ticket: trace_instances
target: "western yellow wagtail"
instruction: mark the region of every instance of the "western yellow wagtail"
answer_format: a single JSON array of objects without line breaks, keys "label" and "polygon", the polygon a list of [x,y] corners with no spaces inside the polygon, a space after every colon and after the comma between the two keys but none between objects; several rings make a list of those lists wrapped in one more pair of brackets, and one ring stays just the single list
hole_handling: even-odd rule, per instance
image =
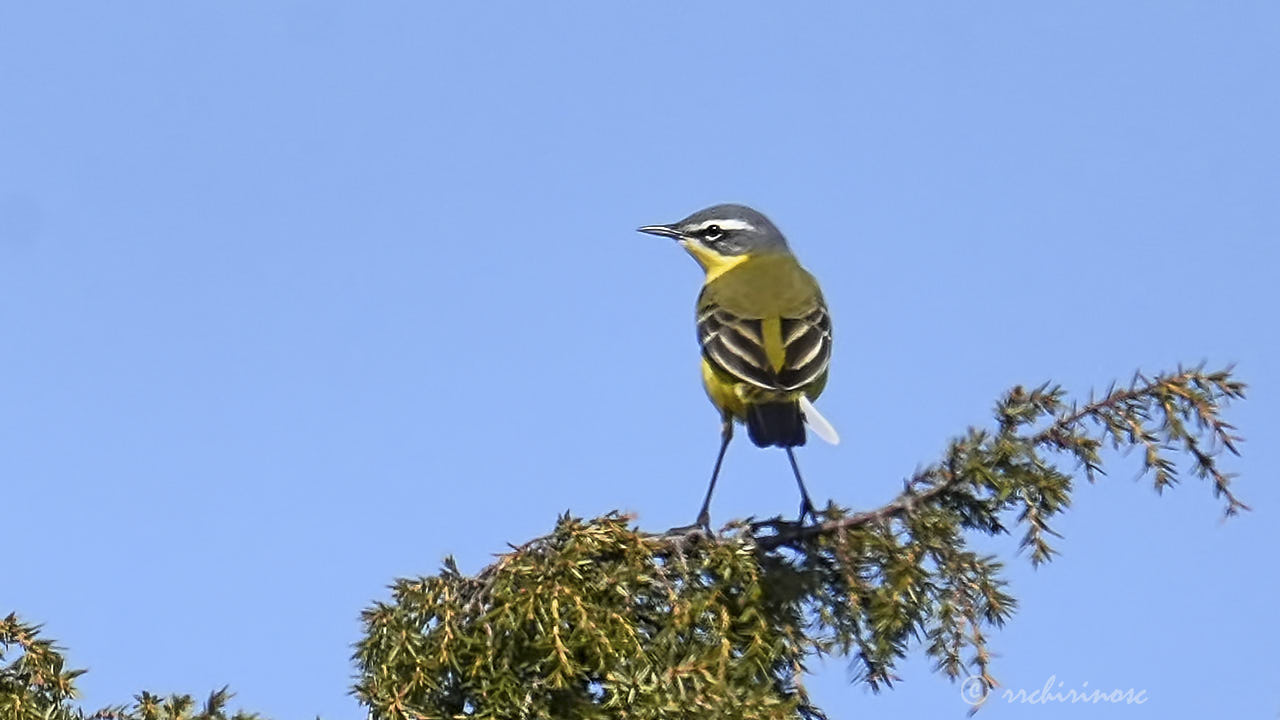
[{"label": "western yellow wagtail", "polygon": [[745,423],[751,440],[759,447],[777,446],[785,449],[802,497],[800,520],[817,517],[795,459],[793,448],[806,443],[806,424],[821,438],[835,445],[839,436],[812,404],[826,385],[832,342],[830,318],[817,281],[798,262],[780,231],[763,214],[742,205],[725,204],[703,209],[673,224],[641,226],[638,231],[675,239],[700,264],[706,275],[697,303],[696,326],[702,353],[702,377],[706,393],[722,416],[722,440],[697,524],[709,531],[709,506],[725,453],[732,438],[735,421]]}]

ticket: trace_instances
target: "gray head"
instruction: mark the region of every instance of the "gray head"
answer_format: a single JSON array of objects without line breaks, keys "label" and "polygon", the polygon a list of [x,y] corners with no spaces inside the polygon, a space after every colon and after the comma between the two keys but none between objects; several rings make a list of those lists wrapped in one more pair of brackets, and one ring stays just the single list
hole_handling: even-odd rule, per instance
[{"label": "gray head", "polygon": [[790,253],[785,238],[767,217],[750,207],[734,204],[721,204],[698,211],[675,223],[664,225],[653,225],[637,228],[641,232],[675,238],[697,257],[708,251],[720,256],[735,256],[754,253]]}]

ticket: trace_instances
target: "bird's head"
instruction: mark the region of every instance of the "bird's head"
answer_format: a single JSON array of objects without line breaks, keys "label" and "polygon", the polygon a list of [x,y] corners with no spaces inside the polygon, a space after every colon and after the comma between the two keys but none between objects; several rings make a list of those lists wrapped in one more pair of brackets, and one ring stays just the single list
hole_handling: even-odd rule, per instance
[{"label": "bird's head", "polygon": [[766,254],[785,254],[790,252],[784,237],[768,218],[750,207],[733,204],[723,204],[706,208],[672,224],[638,227],[639,232],[673,238],[683,246],[708,272],[734,265],[752,256]]}]

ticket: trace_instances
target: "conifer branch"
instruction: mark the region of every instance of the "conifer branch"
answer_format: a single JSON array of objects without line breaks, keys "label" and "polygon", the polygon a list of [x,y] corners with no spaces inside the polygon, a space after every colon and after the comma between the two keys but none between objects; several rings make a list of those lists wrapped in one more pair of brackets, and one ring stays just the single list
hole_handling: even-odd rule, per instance
[{"label": "conifer branch", "polygon": [[1053,517],[1067,508],[1076,473],[1092,481],[1103,474],[1104,450],[1137,450],[1158,491],[1179,481],[1178,457],[1186,458],[1191,473],[1211,482],[1228,515],[1245,509],[1218,463],[1222,452],[1235,453],[1240,439],[1220,415],[1224,406],[1245,393],[1228,369],[1211,373],[1196,368],[1150,377],[1137,374],[1129,385],[1075,406],[1058,386],[1015,387],[996,403],[994,429],[972,429],[948,444],[940,460],[910,476],[897,499],[871,511],[851,512],[830,502],[813,526],[775,519],[732,523],[714,538],[693,527],[652,534],[634,528],[632,518],[615,513],[587,522],[564,515],[552,534],[516,546],[470,578],[448,558],[440,575],[396,582],[391,603],[378,603],[363,614],[367,633],[355,656],[363,672],[355,693],[379,718],[413,718],[483,710],[501,716],[519,707],[544,716],[610,716],[607,709],[624,707],[634,717],[667,717],[676,706],[690,718],[727,706],[754,708],[760,718],[821,718],[803,688],[804,662],[815,654],[839,654],[853,661],[855,677],[876,690],[894,683],[894,664],[918,644],[946,677],[976,676],[995,687],[987,628],[1002,625],[1016,608],[997,559],[968,549],[968,534],[998,535],[1020,525],[1023,545],[1035,565],[1052,559]]},{"label": "conifer branch", "polygon": [[[1220,414],[1230,401],[1244,397],[1245,386],[1225,371],[1182,370],[1153,377],[1137,374],[1129,385],[1075,406],[1058,386],[1015,387],[996,403],[994,429],[972,429],[951,441],[938,461],[908,477],[899,496],[879,508],[855,513],[830,502],[814,526],[774,519],[732,523],[714,538],[695,528],[643,534],[627,516],[614,513],[587,522],[563,515],[552,533],[514,547],[474,576],[464,575],[450,557],[437,575],[394,582],[391,601],[376,603],[362,614],[366,633],[354,652],[360,674],[353,692],[374,718],[395,720],[468,716],[509,717],[657,718],[715,716],[731,706],[740,717],[783,720],[823,718],[804,690],[805,662],[817,654],[849,657],[857,679],[876,689],[894,684],[894,664],[918,646],[946,678],[978,677],[987,689],[996,685],[986,630],[1002,625],[1016,608],[997,559],[969,549],[970,534],[999,535],[1018,525],[1033,564],[1053,557],[1051,520],[1069,505],[1074,475],[1093,481],[1104,472],[1104,450],[1138,451],[1143,475],[1161,492],[1187,472],[1210,483],[1228,516],[1246,509],[1219,463],[1224,453],[1237,454],[1241,439]],[[201,704],[193,696],[140,693],[131,704],[105,708],[90,716],[72,705],[79,670],[67,670],[59,650],[12,614],[0,620],[0,717],[58,720],[248,720],[254,716],[226,711],[230,694],[224,687]]]},{"label": "conifer branch", "polygon": [[[1181,449],[1194,459],[1193,473],[1213,480],[1215,497],[1225,498],[1227,517],[1250,508],[1229,489],[1232,475],[1221,471],[1216,460],[1222,449],[1239,456],[1234,427],[1220,418],[1220,408],[1230,400],[1244,398],[1245,384],[1231,378],[1231,368],[1206,374],[1201,367],[1148,378],[1138,373],[1128,389],[1111,388],[1105,396],[1078,407],[1062,408],[1062,389],[1044,385],[1028,393],[1020,385],[1009,392],[996,408],[1001,430],[991,438],[994,442],[1015,443],[1023,453],[1045,448],[1073,456],[1091,481],[1102,471],[1097,449],[1106,441],[1119,450],[1141,447],[1144,452],[1143,472],[1152,472],[1157,492],[1177,481],[1176,469],[1166,451]],[[971,437],[952,442],[945,461],[915,473],[896,499],[876,509],[837,517],[812,525],[773,519],[751,522],[748,527],[762,550],[798,545],[814,537],[868,525],[878,525],[934,505],[951,493],[964,492],[973,486],[973,478],[955,470],[959,456],[976,449],[991,456],[1000,450],[993,446],[973,446]],[[1048,426],[1027,435],[1017,435],[1015,431],[1050,415],[1055,417]],[[681,532],[671,537],[678,539],[687,533]]]}]

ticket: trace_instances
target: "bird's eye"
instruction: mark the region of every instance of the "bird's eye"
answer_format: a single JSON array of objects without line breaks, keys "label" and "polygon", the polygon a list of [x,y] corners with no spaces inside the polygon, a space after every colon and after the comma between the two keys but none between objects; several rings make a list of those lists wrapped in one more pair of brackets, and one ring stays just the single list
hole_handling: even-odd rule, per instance
[{"label": "bird's eye", "polygon": [[714,241],[720,238],[724,233],[722,229],[719,225],[713,224],[708,226],[704,229],[702,234],[704,238],[710,241]]}]

